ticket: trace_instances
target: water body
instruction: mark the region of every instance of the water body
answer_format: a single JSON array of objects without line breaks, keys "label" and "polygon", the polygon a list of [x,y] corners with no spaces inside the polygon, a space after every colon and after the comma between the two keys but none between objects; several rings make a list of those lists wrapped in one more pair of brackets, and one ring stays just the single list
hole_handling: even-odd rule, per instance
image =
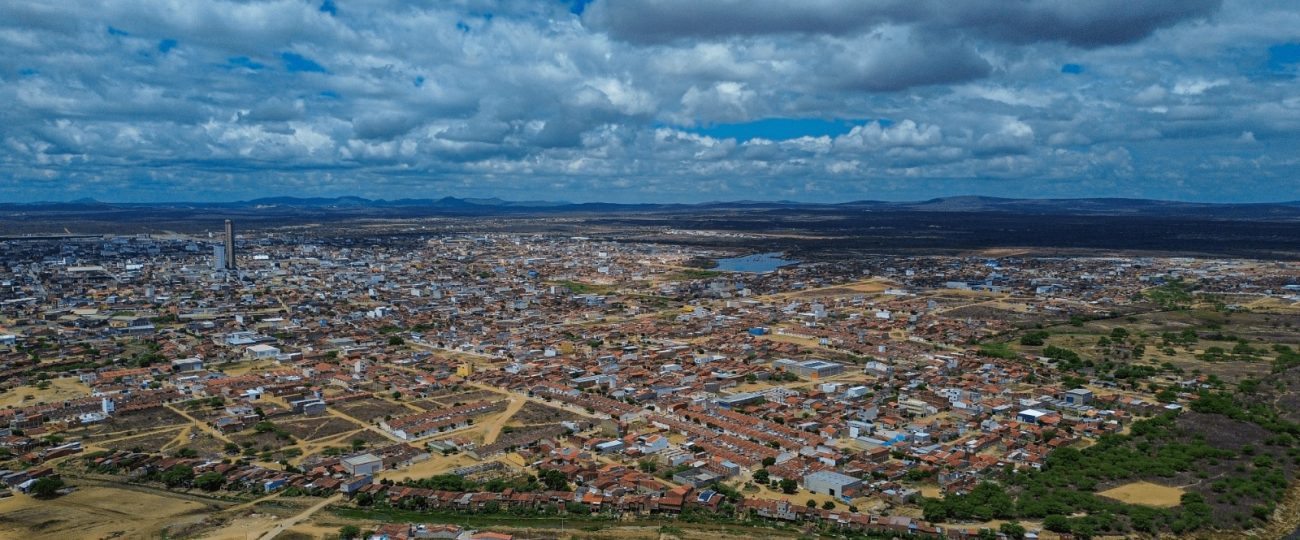
[{"label": "water body", "polygon": [[755,273],[763,273],[770,272],[782,267],[799,264],[800,261],[784,259],[781,253],[775,252],[771,253],[764,253],[732,258],[718,259],[716,269],[725,271]]}]

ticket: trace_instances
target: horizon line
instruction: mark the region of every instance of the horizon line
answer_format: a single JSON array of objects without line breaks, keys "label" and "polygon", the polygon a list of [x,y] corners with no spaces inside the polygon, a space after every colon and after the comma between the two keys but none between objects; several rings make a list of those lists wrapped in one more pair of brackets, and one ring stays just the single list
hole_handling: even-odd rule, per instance
[{"label": "horizon line", "polygon": [[206,205],[252,203],[276,200],[294,201],[331,200],[355,200],[376,203],[460,201],[481,206],[493,206],[476,201],[497,201],[502,204],[529,205],[575,206],[596,204],[626,206],[666,206],[670,205],[687,206],[696,206],[726,204],[765,204],[840,205],[859,203],[877,203],[896,204],[919,203],[960,199],[976,199],[1010,201],[1131,201],[1210,205],[1218,206],[1278,204],[1283,205],[1300,205],[1300,199],[1290,200],[1285,199],[1224,202],[1214,202],[1194,200],[1112,196],[1072,197],[1011,197],[971,194],[962,194],[919,199],[851,199],[839,201],[805,201],[786,199],[738,199],[689,202],[680,201],[662,202],[618,202],[603,200],[581,201],[534,199],[506,199],[499,197],[480,197],[447,195],[436,197],[371,198],[359,195],[311,196],[277,195],[253,198],[204,201],[200,200],[122,201],[104,200],[90,197],[62,200],[14,201],[0,203],[0,207],[7,206],[77,204],[136,205],[156,205],[179,204]]}]

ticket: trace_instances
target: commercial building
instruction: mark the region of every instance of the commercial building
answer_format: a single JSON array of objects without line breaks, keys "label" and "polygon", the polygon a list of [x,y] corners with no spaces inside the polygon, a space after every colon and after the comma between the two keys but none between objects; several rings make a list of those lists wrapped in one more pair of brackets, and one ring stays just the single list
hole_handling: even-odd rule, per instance
[{"label": "commercial building", "polygon": [[224,269],[229,270],[236,270],[235,250],[234,243],[233,225],[231,220],[225,220],[224,224],[225,230],[225,234],[224,251],[225,255],[224,259]]},{"label": "commercial building", "polygon": [[714,400],[717,405],[728,409],[763,402],[765,397],[761,394],[750,392],[744,392],[720,397]]},{"label": "commercial building", "polygon": [[370,453],[365,453],[359,455],[348,457],[341,460],[341,464],[348,473],[354,476],[365,475],[372,475],[381,471],[383,467],[383,462],[381,458]]},{"label": "commercial building", "polygon": [[853,497],[862,487],[861,480],[853,477],[832,471],[823,470],[809,474],[804,477],[804,487],[811,492],[840,497]]},{"label": "commercial building", "polygon": [[781,359],[774,362],[773,366],[778,369],[783,369],[800,377],[812,379],[816,379],[829,377],[843,373],[846,370],[843,364],[818,359],[802,361],[798,361],[790,359]]},{"label": "commercial building", "polygon": [[212,264],[213,270],[220,271],[226,270],[228,266],[226,252],[226,247],[223,245],[212,245],[213,253]]}]

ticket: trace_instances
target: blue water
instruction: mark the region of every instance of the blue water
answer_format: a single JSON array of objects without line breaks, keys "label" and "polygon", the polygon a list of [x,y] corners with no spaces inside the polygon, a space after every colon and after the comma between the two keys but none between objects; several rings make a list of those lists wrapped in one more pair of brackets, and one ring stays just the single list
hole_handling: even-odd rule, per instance
[{"label": "blue water", "polygon": [[783,259],[780,253],[772,252],[717,260],[716,270],[739,272],[760,273],[770,272],[782,267],[798,264],[800,261]]}]

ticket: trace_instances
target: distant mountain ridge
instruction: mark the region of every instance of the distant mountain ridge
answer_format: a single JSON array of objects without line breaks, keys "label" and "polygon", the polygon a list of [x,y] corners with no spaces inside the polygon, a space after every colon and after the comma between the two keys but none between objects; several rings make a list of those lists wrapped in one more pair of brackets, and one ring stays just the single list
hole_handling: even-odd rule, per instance
[{"label": "distant mountain ridge", "polygon": [[200,211],[233,210],[244,212],[269,211],[353,211],[365,213],[369,210],[402,209],[402,215],[418,214],[485,215],[498,214],[624,212],[761,211],[824,209],[828,211],[987,212],[1042,215],[1089,215],[1194,216],[1223,219],[1300,220],[1300,201],[1269,203],[1205,203],[1119,198],[1023,199],[977,196],[957,196],[905,202],[866,200],[835,203],[812,203],[788,201],[721,201],[698,203],[626,203],[547,201],[510,201],[497,198],[458,198],[377,200],[353,196],[308,198],[282,196],[230,202],[109,203],[87,198],[66,202],[0,203],[0,213],[31,212],[107,212],[151,209]]}]

